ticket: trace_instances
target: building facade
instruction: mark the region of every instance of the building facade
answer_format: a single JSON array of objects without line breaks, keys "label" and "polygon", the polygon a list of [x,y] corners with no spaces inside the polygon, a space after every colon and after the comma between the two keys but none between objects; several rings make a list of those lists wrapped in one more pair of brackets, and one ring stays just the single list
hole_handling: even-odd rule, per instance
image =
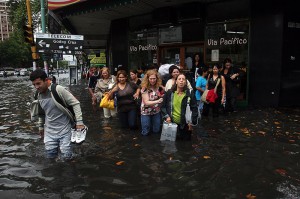
[{"label": "building facade", "polygon": [[1,0],[0,1],[0,35],[1,41],[5,41],[3,40],[8,39],[12,31],[12,27],[9,21],[9,8],[7,4],[7,1]]},{"label": "building facade", "polygon": [[298,77],[300,73],[299,62],[300,53],[298,32],[300,32],[298,16],[290,4],[285,4],[279,1],[275,2],[263,2],[244,0],[227,1],[206,5],[199,3],[182,4],[177,7],[158,9],[149,14],[116,20],[112,22],[111,46],[108,50],[114,58],[112,63],[114,68],[120,64],[127,64],[128,68],[134,68],[144,65],[171,63],[185,65],[185,59],[199,53],[200,58],[207,67],[216,63],[221,64],[226,57],[230,57],[233,61],[233,65],[241,70],[240,94],[238,98],[243,105],[262,106],[299,106],[300,98],[292,94],[300,91],[300,81]]},{"label": "building facade", "polygon": [[[108,56],[107,63],[115,71],[120,64],[129,70],[133,68],[146,67],[154,64],[175,63],[190,69],[190,61],[195,54],[199,54],[201,62],[208,67],[216,63],[221,64],[226,57],[230,57],[233,61],[233,66],[241,70],[240,94],[239,99],[241,104],[255,106],[300,106],[300,98],[296,95],[300,90],[300,81],[298,77],[300,73],[300,38],[300,17],[297,13],[297,7],[293,1],[273,0],[260,1],[256,0],[230,0],[200,1],[178,1],[179,3],[152,9],[152,11],[138,12],[131,14],[127,12],[121,16],[112,15],[105,47]],[[111,7],[101,7],[99,2],[94,2],[94,6],[82,3],[82,6],[86,5],[87,9],[80,13],[75,7],[64,8],[56,12],[61,18],[65,25],[74,33],[80,33],[80,26],[74,22],[76,17],[80,21],[80,17],[95,16],[95,12],[109,14],[111,10],[120,13],[129,5],[115,5]],[[143,0],[130,2],[131,10],[140,10]],[[101,30],[101,26],[90,26],[94,31],[96,27]],[[68,10],[68,14],[60,14]],[[154,4],[160,2],[152,0]],[[113,10],[116,6],[120,10]],[[72,20],[67,20],[73,16]],[[103,20],[100,16],[98,20]],[[99,34],[99,38],[104,36]]]}]

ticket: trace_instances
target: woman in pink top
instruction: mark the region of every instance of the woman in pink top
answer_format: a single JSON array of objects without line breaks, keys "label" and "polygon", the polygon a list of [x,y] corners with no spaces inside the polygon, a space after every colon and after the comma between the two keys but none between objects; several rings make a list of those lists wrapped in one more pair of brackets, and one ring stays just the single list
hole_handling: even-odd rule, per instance
[{"label": "woman in pink top", "polygon": [[151,132],[154,133],[158,133],[160,132],[161,120],[160,106],[163,101],[164,90],[161,85],[162,85],[162,80],[159,78],[158,73],[156,70],[148,70],[143,79],[141,86],[142,103],[141,104],[141,119],[142,135],[147,135]]}]

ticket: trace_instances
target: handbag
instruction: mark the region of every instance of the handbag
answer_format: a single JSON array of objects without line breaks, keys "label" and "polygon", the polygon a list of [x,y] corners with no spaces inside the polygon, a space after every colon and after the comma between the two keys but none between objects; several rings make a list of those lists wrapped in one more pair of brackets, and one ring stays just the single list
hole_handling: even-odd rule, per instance
[{"label": "handbag", "polygon": [[175,123],[168,123],[164,122],[162,127],[161,138],[160,136],[160,141],[166,141],[164,140],[175,141],[176,139],[177,133],[177,129],[178,125]]},{"label": "handbag", "polygon": [[209,90],[207,88],[203,93],[201,97],[201,101],[203,101],[203,102],[208,104],[208,102],[206,100],[207,95]]},{"label": "handbag", "polygon": [[218,96],[217,97],[216,91],[218,86],[220,82],[220,78],[219,80],[218,78],[217,83],[214,89],[209,89],[211,90],[206,89],[203,93],[201,97],[201,101],[202,101],[207,104],[212,103],[214,103]]},{"label": "handbag", "polygon": [[114,105],[114,101],[113,99],[109,99],[109,95],[107,94],[105,94],[100,103],[100,107],[103,108],[113,109],[115,108]]},{"label": "handbag", "polygon": [[215,102],[218,97],[214,90],[215,89],[210,89],[212,90],[209,90],[207,94],[206,101],[209,103],[215,103]]}]

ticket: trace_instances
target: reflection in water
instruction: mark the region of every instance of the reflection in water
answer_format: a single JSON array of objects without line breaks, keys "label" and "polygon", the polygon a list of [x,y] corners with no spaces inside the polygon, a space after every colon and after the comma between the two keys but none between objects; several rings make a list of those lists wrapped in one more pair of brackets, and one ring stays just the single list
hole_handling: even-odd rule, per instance
[{"label": "reflection in water", "polygon": [[[159,142],[159,135],[141,136],[139,131],[130,131],[119,127],[117,118],[109,119],[104,119],[102,111],[95,107],[91,107],[91,101],[88,95],[86,81],[81,81],[80,85],[69,88],[81,103],[85,123],[89,126],[89,130],[86,141],[80,145],[73,145],[77,157],[73,162],[67,162],[51,161],[44,158],[44,146],[36,128],[29,119],[29,105],[34,89],[26,78],[11,77],[6,79],[0,78],[0,157],[0,198],[140,198],[245,198],[249,194],[262,198],[300,198],[299,159],[300,113],[299,109],[280,109],[248,110],[215,119],[209,118],[204,118],[196,129],[191,142]],[[61,79],[60,84],[67,86],[67,79]]]}]

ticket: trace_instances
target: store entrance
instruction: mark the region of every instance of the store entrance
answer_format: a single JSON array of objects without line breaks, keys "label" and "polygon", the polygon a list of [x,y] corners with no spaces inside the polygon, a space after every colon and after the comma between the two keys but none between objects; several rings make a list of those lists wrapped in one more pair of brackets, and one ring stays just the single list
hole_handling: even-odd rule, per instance
[{"label": "store entrance", "polygon": [[175,64],[180,66],[181,71],[185,73],[187,78],[194,88],[195,88],[195,71],[192,71],[193,64],[195,55],[198,54],[200,59],[200,63],[204,64],[204,44],[202,43],[195,43],[191,44],[182,44],[178,45],[174,44],[171,45],[159,46],[159,62],[161,65],[164,64]]},{"label": "store entrance", "polygon": [[200,57],[200,62],[203,62],[204,58],[204,44],[202,43],[195,43],[191,44],[177,44],[163,45],[159,46],[159,63],[162,64],[175,64],[180,66],[180,68],[186,71],[191,69],[192,67],[194,57],[197,53]]}]

